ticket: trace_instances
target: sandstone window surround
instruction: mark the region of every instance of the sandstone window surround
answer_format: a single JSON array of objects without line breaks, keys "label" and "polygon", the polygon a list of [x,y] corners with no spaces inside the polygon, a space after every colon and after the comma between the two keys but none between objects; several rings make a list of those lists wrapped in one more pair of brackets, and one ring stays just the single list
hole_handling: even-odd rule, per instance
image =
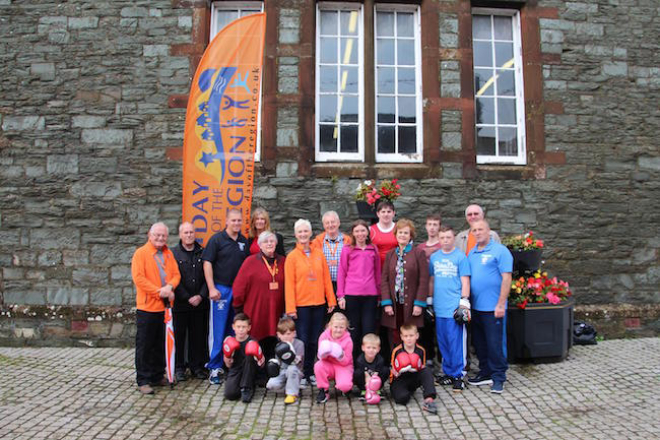
[{"label": "sandstone window surround", "polygon": [[[210,30],[209,35],[209,42],[228,24],[239,18],[258,13],[263,12],[263,2],[259,1],[214,1],[211,5]],[[260,117],[258,126],[254,160],[259,161],[261,157],[261,122],[262,118]],[[262,98],[259,102],[258,114],[262,116],[262,106],[263,96],[262,89],[259,91]]]},{"label": "sandstone window surround", "polygon": [[[370,19],[363,17],[363,5],[359,3],[318,2],[316,24],[315,158],[317,162],[362,161],[384,163],[411,163],[422,162],[423,141],[421,59],[419,6],[415,5],[376,4]],[[365,131],[373,126],[375,148],[365,149]],[[365,102],[375,102],[373,113],[365,111]],[[365,68],[367,59],[371,68]]]},{"label": "sandstone window surround", "polygon": [[472,28],[476,147],[477,164],[490,164],[494,163],[522,165],[526,164],[525,143],[525,121],[522,66],[522,52],[520,30],[520,15],[518,10],[472,8]]}]

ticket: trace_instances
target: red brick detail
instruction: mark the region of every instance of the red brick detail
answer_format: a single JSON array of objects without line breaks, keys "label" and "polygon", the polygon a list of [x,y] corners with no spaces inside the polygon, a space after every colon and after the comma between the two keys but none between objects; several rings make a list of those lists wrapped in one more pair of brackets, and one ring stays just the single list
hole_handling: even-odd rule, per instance
[{"label": "red brick detail", "polygon": [[76,320],[72,320],[71,323],[71,331],[74,332],[87,332],[89,327],[89,323],[86,321]]},{"label": "red brick detail", "polygon": [[205,50],[207,45],[202,43],[194,44],[190,44],[184,43],[186,44],[179,44],[171,45],[170,53],[174,56],[187,56],[192,55],[203,54],[204,50]]},{"label": "red brick detail", "polygon": [[168,107],[171,108],[187,108],[187,106],[189,95],[187,94],[173,94],[175,95],[170,95],[168,98]]},{"label": "red brick detail", "polygon": [[545,101],[544,104],[545,114],[552,114],[559,115],[564,114],[564,107],[562,102],[554,101]]},{"label": "red brick detail", "polygon": [[542,55],[541,53],[541,62],[544,64],[561,64],[561,56],[562,55],[553,53],[551,54],[547,53],[543,53]]},{"label": "red brick detail", "polygon": [[556,152],[545,152],[538,155],[541,156],[541,162],[551,165],[562,165],[566,163],[566,159],[565,152],[561,151]]},{"label": "red brick detail", "polygon": [[540,18],[553,19],[558,19],[559,15],[558,8],[554,7],[539,7],[535,8],[535,13],[536,17]]},{"label": "red brick detail", "polygon": [[641,321],[639,317],[634,317],[632,318],[628,318],[624,319],[624,327],[627,329],[637,329],[641,328]]},{"label": "red brick detail", "polygon": [[180,161],[182,160],[183,152],[183,147],[168,147],[166,150],[166,156],[169,160]]}]

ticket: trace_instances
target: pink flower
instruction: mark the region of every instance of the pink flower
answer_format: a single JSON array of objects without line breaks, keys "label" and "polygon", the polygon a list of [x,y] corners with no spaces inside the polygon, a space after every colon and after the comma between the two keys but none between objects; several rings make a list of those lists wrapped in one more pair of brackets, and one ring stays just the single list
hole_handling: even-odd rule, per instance
[{"label": "pink flower", "polygon": [[548,292],[547,296],[546,296],[549,303],[553,304],[557,304],[561,302],[561,298],[551,292]]}]

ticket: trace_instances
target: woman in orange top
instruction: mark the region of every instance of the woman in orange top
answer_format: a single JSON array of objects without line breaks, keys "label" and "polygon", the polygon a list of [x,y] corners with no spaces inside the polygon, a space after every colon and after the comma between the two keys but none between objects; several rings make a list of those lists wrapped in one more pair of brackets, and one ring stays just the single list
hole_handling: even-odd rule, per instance
[{"label": "woman in orange top", "polygon": [[285,307],[286,313],[295,319],[297,336],[305,345],[305,353],[303,371],[306,379],[314,385],[313,365],[316,354],[319,336],[323,330],[325,314],[332,312],[337,304],[327,263],[322,251],[309,245],[312,232],[311,224],[308,220],[300,219],[294,224],[294,234],[297,242],[295,249],[288,254],[285,263]]}]

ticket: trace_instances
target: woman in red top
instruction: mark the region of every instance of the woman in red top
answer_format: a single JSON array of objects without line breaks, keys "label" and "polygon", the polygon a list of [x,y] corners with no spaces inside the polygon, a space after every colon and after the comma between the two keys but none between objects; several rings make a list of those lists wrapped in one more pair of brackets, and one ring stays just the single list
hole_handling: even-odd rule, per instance
[{"label": "woman in red top", "polygon": [[[250,254],[254,254],[259,253],[260,247],[257,242],[260,234],[265,231],[271,231],[270,226],[269,213],[263,208],[260,207],[253,210],[250,219],[250,223],[248,237],[248,246]],[[283,243],[283,238],[281,234],[277,233],[276,232],[277,244],[275,251],[278,255],[286,256]]]},{"label": "woman in red top", "polygon": [[269,231],[263,231],[256,240],[260,247],[260,251],[247,258],[242,265],[233,284],[233,306],[236,312],[243,312],[251,318],[252,324],[250,335],[255,339],[259,340],[267,336],[275,336],[278,321],[284,312],[284,306],[285,302],[284,293],[285,276],[284,275],[285,257],[278,255],[275,251],[278,241],[276,235]]},{"label": "woman in red top", "polygon": [[393,231],[395,226],[393,220],[395,216],[395,212],[393,204],[387,200],[381,200],[377,206],[377,210],[376,214],[380,221],[370,227],[370,238],[372,243],[377,246],[382,266],[388,252],[399,244],[398,243]]}]

